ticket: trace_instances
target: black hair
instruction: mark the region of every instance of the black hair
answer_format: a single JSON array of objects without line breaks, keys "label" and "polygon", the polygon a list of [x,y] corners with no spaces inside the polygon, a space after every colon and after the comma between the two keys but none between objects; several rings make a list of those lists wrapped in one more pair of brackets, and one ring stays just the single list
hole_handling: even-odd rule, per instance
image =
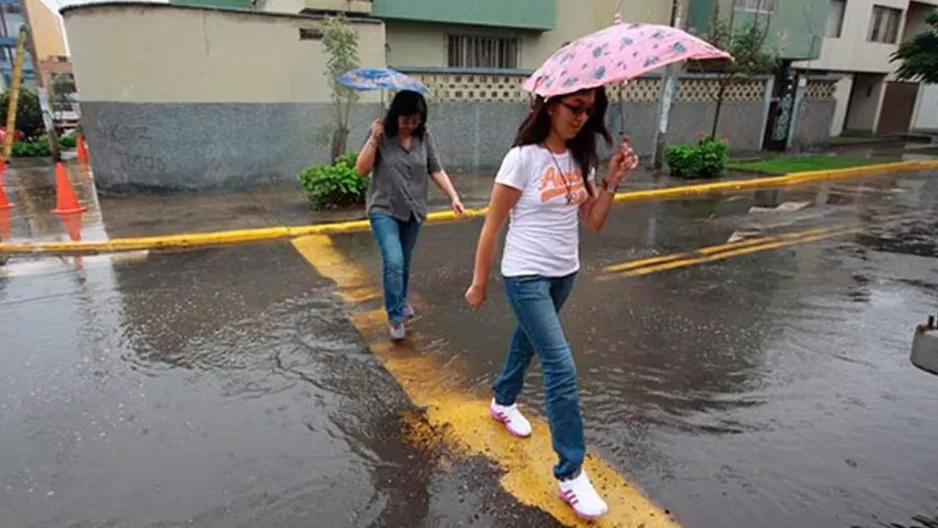
[{"label": "black hair", "polygon": [[605,124],[605,115],[609,104],[604,87],[600,87],[554,97],[547,101],[541,96],[536,97],[528,115],[519,127],[513,147],[544,143],[551,131],[551,120],[548,110],[560,103],[563,98],[595,90],[595,104],[593,112],[575,137],[565,142],[574,159],[580,167],[583,180],[588,193],[592,194],[592,189],[587,181],[590,171],[599,167],[599,157],[597,146],[597,136],[601,136],[608,146],[612,144],[613,139]]},{"label": "black hair", "polygon": [[423,139],[426,129],[426,123],[428,114],[426,101],[420,93],[414,91],[404,90],[396,94],[392,101],[383,123],[384,129],[384,134],[388,137],[395,137],[398,133],[398,120],[399,116],[420,115],[420,124],[415,130],[413,134],[418,138]]}]

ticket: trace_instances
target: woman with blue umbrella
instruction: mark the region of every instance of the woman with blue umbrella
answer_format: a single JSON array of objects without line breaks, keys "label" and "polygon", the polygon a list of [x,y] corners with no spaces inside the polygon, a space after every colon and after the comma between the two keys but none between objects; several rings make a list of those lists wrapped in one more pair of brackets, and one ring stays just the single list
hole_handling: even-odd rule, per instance
[{"label": "woman with blue umbrella", "polygon": [[370,135],[360,152],[356,162],[356,172],[363,177],[373,173],[367,194],[367,212],[373,234],[380,249],[383,262],[383,280],[384,298],[391,341],[403,340],[406,336],[405,324],[417,315],[408,301],[411,260],[421,226],[427,217],[428,181],[432,180],[450,200],[452,209],[458,215],[463,215],[464,209],[459,196],[438,158],[431,134],[427,127],[427,105],[423,95],[415,90],[427,91],[420,83],[385,77],[379,82],[372,76],[370,85],[365,75],[348,73],[339,78],[339,82],[356,89],[367,89],[359,86],[374,86],[369,89],[402,89],[394,98],[384,118],[373,121]]}]

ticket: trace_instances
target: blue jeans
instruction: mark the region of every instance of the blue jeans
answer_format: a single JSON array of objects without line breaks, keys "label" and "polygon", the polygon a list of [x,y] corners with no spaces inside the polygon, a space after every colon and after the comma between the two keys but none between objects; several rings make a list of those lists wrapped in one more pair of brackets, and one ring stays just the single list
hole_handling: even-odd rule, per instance
[{"label": "blue jeans", "polygon": [[509,302],[518,322],[510,343],[507,360],[493,387],[496,402],[501,405],[512,405],[522,390],[525,372],[534,354],[538,355],[543,371],[546,407],[553,447],[560,460],[554,468],[554,476],[559,479],[566,479],[578,473],[585,457],[585,444],[582,419],[580,410],[576,369],[571,350],[560,323],[559,313],[574,285],[576,274],[560,278],[550,278],[539,276],[505,277],[504,282]]},{"label": "blue jeans", "polygon": [[404,322],[404,309],[407,302],[410,265],[413,250],[416,244],[420,228],[420,222],[412,215],[408,221],[403,222],[387,214],[373,212],[369,217],[372,232],[379,247],[383,262],[383,283],[385,307],[390,325],[396,325]]}]

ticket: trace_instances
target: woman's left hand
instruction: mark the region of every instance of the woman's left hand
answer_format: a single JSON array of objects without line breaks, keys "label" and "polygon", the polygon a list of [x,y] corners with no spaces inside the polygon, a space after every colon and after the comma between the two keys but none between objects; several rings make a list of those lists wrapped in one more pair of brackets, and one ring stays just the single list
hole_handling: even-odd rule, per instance
[{"label": "woman's left hand", "polygon": [[451,203],[451,207],[454,213],[458,216],[463,215],[465,210],[463,205],[458,197],[452,199]]},{"label": "woman's left hand", "polygon": [[617,151],[613,156],[610,161],[606,178],[607,183],[613,187],[617,187],[626,174],[636,168],[639,163],[638,157],[630,146],[630,142],[629,138],[625,138]]}]

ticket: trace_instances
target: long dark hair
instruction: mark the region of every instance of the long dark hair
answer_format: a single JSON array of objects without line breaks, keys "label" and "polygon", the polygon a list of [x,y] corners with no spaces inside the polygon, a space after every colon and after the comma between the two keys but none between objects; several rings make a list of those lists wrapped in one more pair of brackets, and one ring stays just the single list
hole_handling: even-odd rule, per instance
[{"label": "long dark hair", "polygon": [[[611,146],[613,139],[605,124],[605,116],[609,103],[603,86],[595,89],[594,111],[577,135],[565,143],[579,167],[588,193],[592,194],[592,189],[587,182],[590,171],[599,167],[599,157],[597,143],[597,136],[601,136],[605,141],[607,146]],[[551,120],[548,110],[559,104],[562,98],[583,93],[589,90],[585,90],[578,92],[554,97],[547,101],[541,96],[536,97],[528,115],[519,127],[513,147],[544,143],[551,130]]]},{"label": "long dark hair", "polygon": [[406,116],[419,114],[421,122],[419,126],[415,129],[414,135],[422,140],[426,132],[427,110],[427,105],[423,96],[419,93],[414,91],[404,90],[396,94],[392,101],[383,123],[384,129],[384,134],[388,137],[395,137],[398,133],[398,118],[401,116]]}]

